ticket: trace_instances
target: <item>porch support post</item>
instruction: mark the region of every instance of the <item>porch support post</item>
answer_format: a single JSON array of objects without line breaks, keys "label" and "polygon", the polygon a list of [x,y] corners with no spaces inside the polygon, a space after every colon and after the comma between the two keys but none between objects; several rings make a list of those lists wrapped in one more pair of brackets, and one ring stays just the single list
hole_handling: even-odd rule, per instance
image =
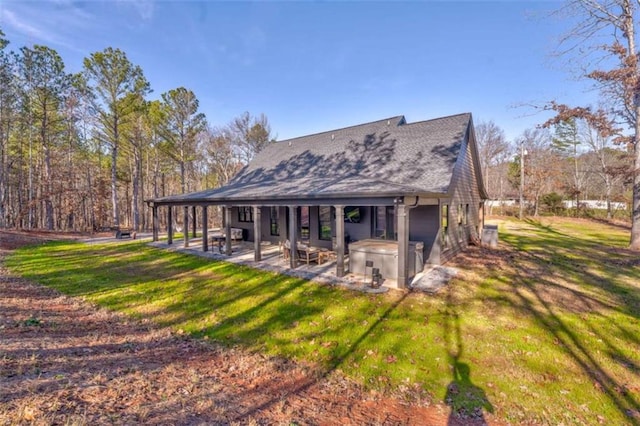
[{"label": "porch support post", "polygon": [[192,206],[192,215],[193,219],[192,226],[192,237],[195,238],[196,238],[197,234],[197,229],[196,210],[196,206]]},{"label": "porch support post", "polygon": [[202,207],[202,248],[203,252],[207,252],[208,250],[208,215],[207,206],[205,205],[203,206]]},{"label": "porch support post", "polygon": [[399,288],[403,289],[407,287],[408,283],[408,277],[409,273],[408,262],[409,258],[408,254],[409,246],[409,208],[404,204],[397,204],[397,222],[398,244],[398,274],[397,283]]},{"label": "porch support post", "polygon": [[224,207],[225,221],[225,254],[230,257],[232,253],[231,228],[231,206],[229,205]]},{"label": "porch support post", "polygon": [[153,238],[152,238],[154,242],[158,241],[158,208],[159,207],[154,204],[152,208],[152,230]]},{"label": "porch support post", "polygon": [[297,231],[297,206],[288,206],[289,210],[289,230],[290,252],[290,267],[293,269],[297,267],[297,238],[298,240]]},{"label": "porch support post", "polygon": [[253,206],[254,231],[254,259],[256,262],[261,261],[261,206]]},{"label": "porch support post", "polygon": [[189,246],[189,207],[184,205],[183,210],[183,242],[184,248],[188,248]]},{"label": "porch support post", "polygon": [[277,206],[278,212],[278,224],[279,236],[279,240],[284,243],[287,238],[287,214],[286,216],[287,207]]},{"label": "porch support post", "polygon": [[341,206],[335,206],[336,222],[336,250],[337,254],[336,265],[336,275],[339,277],[343,277],[345,274],[345,241],[344,216],[344,206],[340,205]]},{"label": "porch support post", "polygon": [[173,226],[172,224],[173,220],[172,216],[173,208],[170,204],[168,207],[167,214],[167,229],[168,237],[167,244],[169,245],[173,244]]}]

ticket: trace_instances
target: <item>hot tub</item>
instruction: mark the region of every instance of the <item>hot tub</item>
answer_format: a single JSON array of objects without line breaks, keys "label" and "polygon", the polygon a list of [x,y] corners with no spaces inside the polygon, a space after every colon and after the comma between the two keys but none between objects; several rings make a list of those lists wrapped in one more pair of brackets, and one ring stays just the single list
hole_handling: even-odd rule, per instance
[{"label": "hot tub", "polygon": [[[386,240],[366,239],[349,244],[349,268],[351,273],[371,276],[371,268],[378,268],[384,279],[397,281],[398,273],[398,242]],[[423,269],[423,258],[424,242],[410,241],[408,253],[408,277],[412,277]],[[367,260],[373,263],[373,267],[366,267]]]}]

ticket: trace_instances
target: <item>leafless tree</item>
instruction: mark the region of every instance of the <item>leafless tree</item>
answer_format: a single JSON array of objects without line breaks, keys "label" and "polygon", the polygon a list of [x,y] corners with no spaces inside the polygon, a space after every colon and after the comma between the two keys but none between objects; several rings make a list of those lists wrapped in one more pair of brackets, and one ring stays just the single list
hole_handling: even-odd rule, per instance
[{"label": "leafless tree", "polygon": [[[510,147],[505,137],[504,131],[492,121],[480,122],[475,128],[476,138],[478,145],[484,185],[491,198],[494,198],[501,193],[500,176],[492,176],[497,172],[496,168],[504,161],[509,154]],[[492,183],[498,182],[497,189]]]},{"label": "leafless tree", "polygon": [[[563,37],[559,46],[559,52],[579,64],[582,76],[595,81],[610,114],[624,125],[617,141],[629,143],[633,154],[632,176],[633,180],[632,209],[632,225],[630,243],[631,249],[640,250],[640,142],[640,68],[638,62],[636,23],[640,18],[640,2],[636,0],[569,0],[560,12],[579,19],[577,25]],[[610,68],[604,68],[609,64],[615,64]]]},{"label": "leafless tree", "polygon": [[205,133],[206,140],[205,143],[205,148],[208,155],[210,170],[213,174],[216,186],[221,186],[227,183],[239,170],[243,166],[234,153],[233,140],[227,130],[218,128],[209,128]]},{"label": "leafless tree", "polygon": [[628,157],[627,152],[613,147],[612,138],[603,135],[592,126],[587,123],[582,128],[581,132],[583,140],[588,144],[591,149],[594,161],[592,170],[602,183],[604,195],[607,207],[607,218],[611,219],[613,215],[613,211],[611,202],[614,188],[619,186],[624,180],[627,174],[625,172],[628,168]]},{"label": "leafless tree", "polygon": [[244,164],[246,164],[269,143],[273,142],[270,125],[266,116],[262,114],[258,117],[253,117],[249,112],[245,112],[240,116],[232,120],[228,125],[226,129],[228,136],[232,138],[234,151],[237,158]]},{"label": "leafless tree", "polygon": [[540,197],[545,194],[554,191],[558,181],[560,169],[557,164],[558,158],[550,145],[551,137],[546,129],[538,129],[528,129],[524,131],[517,141],[522,148],[521,152],[524,153],[524,186],[522,189],[528,201],[533,204],[534,211],[533,212],[534,216],[538,216],[539,212]]}]

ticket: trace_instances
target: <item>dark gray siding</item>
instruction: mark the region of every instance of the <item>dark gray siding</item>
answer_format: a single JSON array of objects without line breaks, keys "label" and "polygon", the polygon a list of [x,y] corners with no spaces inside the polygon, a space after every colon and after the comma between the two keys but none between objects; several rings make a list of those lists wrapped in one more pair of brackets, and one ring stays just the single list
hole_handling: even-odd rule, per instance
[{"label": "dark gray siding", "polygon": [[254,241],[254,226],[253,222],[239,222],[239,207],[231,207],[231,227],[243,229],[243,238],[248,241]]},{"label": "dark gray siding", "polygon": [[[444,263],[468,246],[471,236],[477,236],[480,223],[479,205],[481,200],[477,178],[477,173],[473,159],[472,152],[475,148],[475,141],[471,140],[468,133],[463,146],[464,150],[461,154],[452,179],[452,196],[449,206],[450,212],[447,245],[442,250],[440,262]],[[468,217],[465,224],[464,217],[468,206]],[[463,218],[462,224],[459,221],[459,217]],[[463,211],[460,216],[460,207]]]},{"label": "dark gray siding", "polygon": [[[281,240],[286,239],[286,207],[278,206],[280,213],[279,221],[280,223],[279,236],[275,236],[271,235],[270,222],[270,207],[264,205],[261,209],[261,241],[269,242],[276,244]],[[231,219],[231,227],[243,229],[243,234],[246,241],[254,241],[254,222],[240,222],[238,217],[239,207],[232,207]]]},{"label": "dark gray siding", "polygon": [[[328,240],[320,240],[319,235],[319,206],[311,206],[309,209],[309,213],[310,221],[309,225],[310,229],[310,245],[316,247],[320,247],[330,249],[332,248],[332,241]],[[332,235],[335,234],[334,227],[332,223]]]},{"label": "dark gray siding", "polygon": [[438,236],[439,230],[439,205],[422,205],[410,210],[410,218],[409,241],[420,241],[424,243],[424,251],[421,258],[426,261],[430,261],[432,252]]},{"label": "dark gray siding", "polygon": [[[270,242],[273,244],[277,244],[279,242],[280,236],[271,235],[270,221],[271,209],[270,207],[261,207],[261,241]],[[280,234],[282,234],[282,230],[280,230]]]}]

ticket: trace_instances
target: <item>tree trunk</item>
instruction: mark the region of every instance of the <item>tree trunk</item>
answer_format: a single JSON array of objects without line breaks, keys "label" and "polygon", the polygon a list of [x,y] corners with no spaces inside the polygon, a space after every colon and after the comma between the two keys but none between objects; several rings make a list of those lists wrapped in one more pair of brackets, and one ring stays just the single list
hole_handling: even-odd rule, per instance
[{"label": "tree trunk", "polygon": [[581,186],[579,180],[578,164],[577,151],[577,141],[574,141],[574,176],[575,196],[576,208],[575,212],[575,216],[577,217],[579,216],[580,204],[579,206],[580,194]]},{"label": "tree trunk", "polygon": [[47,138],[47,132],[48,122],[47,117],[46,102],[42,104],[43,110],[43,116],[41,126],[41,140],[43,148],[44,162],[44,183],[43,194],[45,210],[45,219],[46,229],[50,230],[54,230],[53,206],[51,198],[52,190],[51,152]]},{"label": "tree trunk", "polygon": [[86,173],[87,185],[87,189],[89,196],[90,222],[92,231],[96,231],[98,227],[96,220],[95,213],[95,203],[93,187],[92,182],[91,167],[88,167]]},{"label": "tree trunk", "polygon": [[[636,250],[640,250],[640,144],[637,140],[640,135],[640,103],[637,103],[635,110],[636,121],[635,128],[635,135],[636,141],[634,144],[633,186],[632,207],[632,223],[630,243],[630,248]],[[640,92],[636,96],[640,96]]]},{"label": "tree trunk", "polygon": [[[2,115],[5,113],[0,109],[0,228],[4,228],[7,227],[6,216],[7,190],[6,180],[7,172],[7,165],[8,163],[6,157],[6,142],[4,134],[4,125]],[[2,108],[1,103],[0,108]]]},{"label": "tree trunk", "polygon": [[111,163],[111,189],[112,195],[111,199],[113,212],[112,211],[113,226],[117,227],[120,225],[119,218],[118,198],[117,189],[117,166],[118,144],[118,126],[117,119],[115,119],[114,124],[114,139],[111,151],[112,162]]},{"label": "tree trunk", "polygon": [[[636,83],[634,95],[634,117],[635,119],[633,149],[634,161],[632,173],[633,179],[632,206],[632,224],[630,240],[630,248],[636,250],[640,250],[640,143],[639,141],[640,135],[640,75],[636,56],[635,61],[635,73]],[[633,8],[632,3],[628,0],[623,3],[624,21],[624,28],[628,43],[628,53],[635,56],[637,55],[635,43],[635,26]]]},{"label": "tree trunk", "polygon": [[185,180],[186,182],[185,162],[184,161],[180,161],[180,167],[181,187],[181,192],[182,194],[186,193],[186,185]]},{"label": "tree trunk", "polygon": [[141,180],[140,177],[141,172],[140,167],[140,154],[138,148],[134,147],[134,151],[132,184],[133,188],[132,201],[133,223],[133,229],[139,232],[140,228],[140,219],[139,198]]}]

